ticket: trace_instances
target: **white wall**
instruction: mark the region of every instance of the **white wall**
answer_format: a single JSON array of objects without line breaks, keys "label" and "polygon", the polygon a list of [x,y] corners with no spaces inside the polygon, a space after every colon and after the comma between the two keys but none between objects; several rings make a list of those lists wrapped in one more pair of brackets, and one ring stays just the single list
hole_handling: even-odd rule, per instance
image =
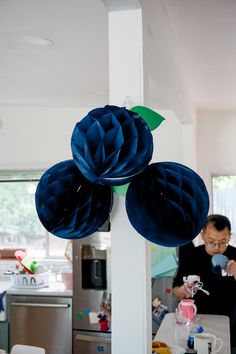
[{"label": "white wall", "polygon": [[199,173],[198,169],[197,168],[197,144],[196,125],[195,120],[194,118],[194,122],[189,124],[182,124],[182,130],[183,142],[182,140],[183,146],[183,163],[198,173]]},{"label": "white wall", "polygon": [[165,118],[165,119],[158,128],[152,131],[154,142],[154,150],[152,160],[152,162],[171,161],[176,162],[183,163],[183,134],[182,125],[174,112],[169,110],[161,110],[157,108],[153,109]]},{"label": "white wall", "polygon": [[76,107],[48,107],[26,106],[0,106],[0,117],[2,124],[0,131],[0,169],[19,169],[24,168],[28,169],[37,168],[47,168],[56,163],[71,158],[70,141],[73,129],[77,121],[81,120],[88,112],[91,109],[87,107],[82,108]]},{"label": "white wall", "polygon": [[173,111],[167,110],[161,110],[157,108],[153,109],[165,118],[165,119],[158,128],[153,131],[152,132],[155,141],[152,162],[171,161],[181,163],[191,168],[197,172],[196,149],[196,131],[195,124],[189,123],[185,124],[180,122],[177,116]]},{"label": "white wall", "polygon": [[236,143],[235,135],[236,129],[236,111],[207,111],[202,111],[198,112],[197,125],[197,153],[198,169],[199,173],[206,183],[209,193],[212,202],[212,193],[211,176],[214,175],[227,174],[225,175],[236,174],[236,157],[235,159]]}]

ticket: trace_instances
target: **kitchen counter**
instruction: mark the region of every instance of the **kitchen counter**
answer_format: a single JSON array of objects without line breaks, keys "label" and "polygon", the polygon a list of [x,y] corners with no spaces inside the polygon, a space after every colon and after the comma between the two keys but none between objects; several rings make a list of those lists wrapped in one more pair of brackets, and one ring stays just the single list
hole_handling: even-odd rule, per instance
[{"label": "kitchen counter", "polygon": [[3,280],[5,281],[0,281],[0,291],[6,291],[7,294],[16,295],[27,295],[48,296],[65,296],[72,297],[72,290],[66,289],[63,283],[57,282],[53,276],[51,276],[49,281],[49,285],[48,287],[38,288],[16,288],[12,287],[10,280],[9,281]]},{"label": "kitchen counter", "polygon": [[12,287],[12,283],[11,283],[10,279],[8,279],[0,280],[0,294],[6,291],[6,294],[3,298],[3,303],[4,311],[0,311],[0,322],[2,321],[6,321],[7,319],[7,315],[6,311],[7,305],[7,300],[6,302],[7,297],[6,295],[10,295],[41,296],[65,297],[72,297],[73,292],[71,291],[73,290],[66,289],[63,283],[61,282],[57,282],[54,275],[53,272],[50,276],[49,281],[49,285],[48,287],[38,288],[23,288],[25,287],[20,288],[16,288]]},{"label": "kitchen counter", "polygon": [[16,295],[28,295],[47,296],[65,296],[72,297],[72,290],[64,289],[66,288],[62,285],[57,283],[54,283],[49,285],[51,286],[37,289],[32,288],[8,288],[7,290],[7,294]]},{"label": "kitchen counter", "polygon": [[[72,290],[66,289],[63,282],[56,281],[55,273],[51,273],[49,277],[49,286],[40,288],[29,288],[25,287],[17,288],[13,287],[9,276],[0,280],[0,293],[7,292],[3,297],[3,305],[4,311],[0,311],[0,347],[9,352],[9,344],[10,338],[13,342],[19,340],[13,336],[23,335],[22,330],[26,325],[30,333],[35,328],[40,328],[40,339],[50,344],[53,337],[53,344],[54,352],[50,346],[50,352],[59,354],[64,353],[71,354],[72,332]],[[34,314],[30,322],[25,314],[26,308],[29,315],[32,309]],[[63,338],[63,333],[67,333],[66,340],[63,341],[63,345],[61,345],[60,338]],[[24,306],[13,306],[14,302],[19,303],[27,304]],[[21,318],[20,320],[12,321],[12,318]],[[55,322],[55,318],[60,318],[59,323]],[[36,317],[35,309],[39,310]],[[31,307],[25,307],[29,302]],[[31,304],[37,304],[34,309]],[[36,324],[31,328],[31,323]],[[43,326],[47,321],[47,326]],[[50,331],[47,330],[49,325]]]},{"label": "kitchen counter", "polygon": [[[29,344],[45,348],[47,354],[72,354],[72,297],[66,296],[62,288],[59,292],[57,287],[55,291],[48,288],[48,296],[45,296],[46,294],[45,290],[41,292],[42,288],[38,291],[32,292],[32,294],[15,292],[13,289],[9,290],[7,298],[8,306],[9,338],[10,348],[17,343]],[[52,294],[58,294],[55,296]]]}]

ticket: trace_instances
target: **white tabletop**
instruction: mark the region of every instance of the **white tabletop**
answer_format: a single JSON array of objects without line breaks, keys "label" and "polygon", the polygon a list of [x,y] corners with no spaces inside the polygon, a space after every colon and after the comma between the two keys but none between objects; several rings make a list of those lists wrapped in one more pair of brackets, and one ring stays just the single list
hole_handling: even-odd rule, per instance
[{"label": "white tabletop", "polygon": [[[205,315],[197,314],[194,319],[194,325],[203,327],[205,333],[211,333],[223,339],[223,346],[222,350],[217,353],[222,354],[231,354],[230,343],[230,332],[229,319],[227,316],[215,315]],[[186,348],[187,346],[187,339],[189,331],[188,327],[184,325],[176,324],[175,313],[167,313],[164,318],[159,329],[158,330],[154,339],[166,342],[169,345],[175,345]]]}]

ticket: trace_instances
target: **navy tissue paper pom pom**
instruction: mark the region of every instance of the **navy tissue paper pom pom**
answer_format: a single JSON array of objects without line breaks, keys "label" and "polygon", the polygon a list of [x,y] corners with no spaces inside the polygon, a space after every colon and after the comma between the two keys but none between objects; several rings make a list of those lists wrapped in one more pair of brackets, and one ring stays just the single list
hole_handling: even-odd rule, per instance
[{"label": "navy tissue paper pom pom", "polygon": [[189,168],[181,164],[172,162],[162,162],[149,165],[146,170],[134,178],[130,183],[126,196],[126,208],[129,220],[138,233],[150,241],[165,246],[179,246],[188,243],[198,235],[205,223],[209,208],[209,198],[207,190],[203,181],[198,174]]},{"label": "navy tissue paper pom pom", "polygon": [[73,158],[76,164],[84,176],[92,182],[110,185],[121,185],[128,182],[137,174],[143,171],[147,166],[152,157],[153,149],[153,140],[151,132],[146,122],[136,113],[121,107],[107,105],[103,108],[96,108],[89,112],[81,121],[77,123],[73,131],[71,139],[71,146]]},{"label": "navy tissue paper pom pom", "polygon": [[85,179],[77,167],[73,160],[67,160],[59,163],[48,169],[42,176],[37,187],[35,198],[36,209],[40,220],[44,227],[51,233],[57,236],[68,239],[75,239],[84,237],[90,235],[98,230],[108,219],[112,205],[113,200],[113,196],[110,186],[96,185]]}]

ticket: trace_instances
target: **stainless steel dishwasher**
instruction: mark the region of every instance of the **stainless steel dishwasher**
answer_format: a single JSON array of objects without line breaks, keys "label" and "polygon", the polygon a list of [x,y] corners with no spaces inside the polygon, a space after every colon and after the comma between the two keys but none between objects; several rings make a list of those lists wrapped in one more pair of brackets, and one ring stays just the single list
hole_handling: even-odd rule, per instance
[{"label": "stainless steel dishwasher", "polygon": [[45,348],[47,354],[72,354],[72,311],[71,307],[73,299],[64,297],[30,296],[10,295],[10,349],[15,344],[21,344],[37,346]]}]

